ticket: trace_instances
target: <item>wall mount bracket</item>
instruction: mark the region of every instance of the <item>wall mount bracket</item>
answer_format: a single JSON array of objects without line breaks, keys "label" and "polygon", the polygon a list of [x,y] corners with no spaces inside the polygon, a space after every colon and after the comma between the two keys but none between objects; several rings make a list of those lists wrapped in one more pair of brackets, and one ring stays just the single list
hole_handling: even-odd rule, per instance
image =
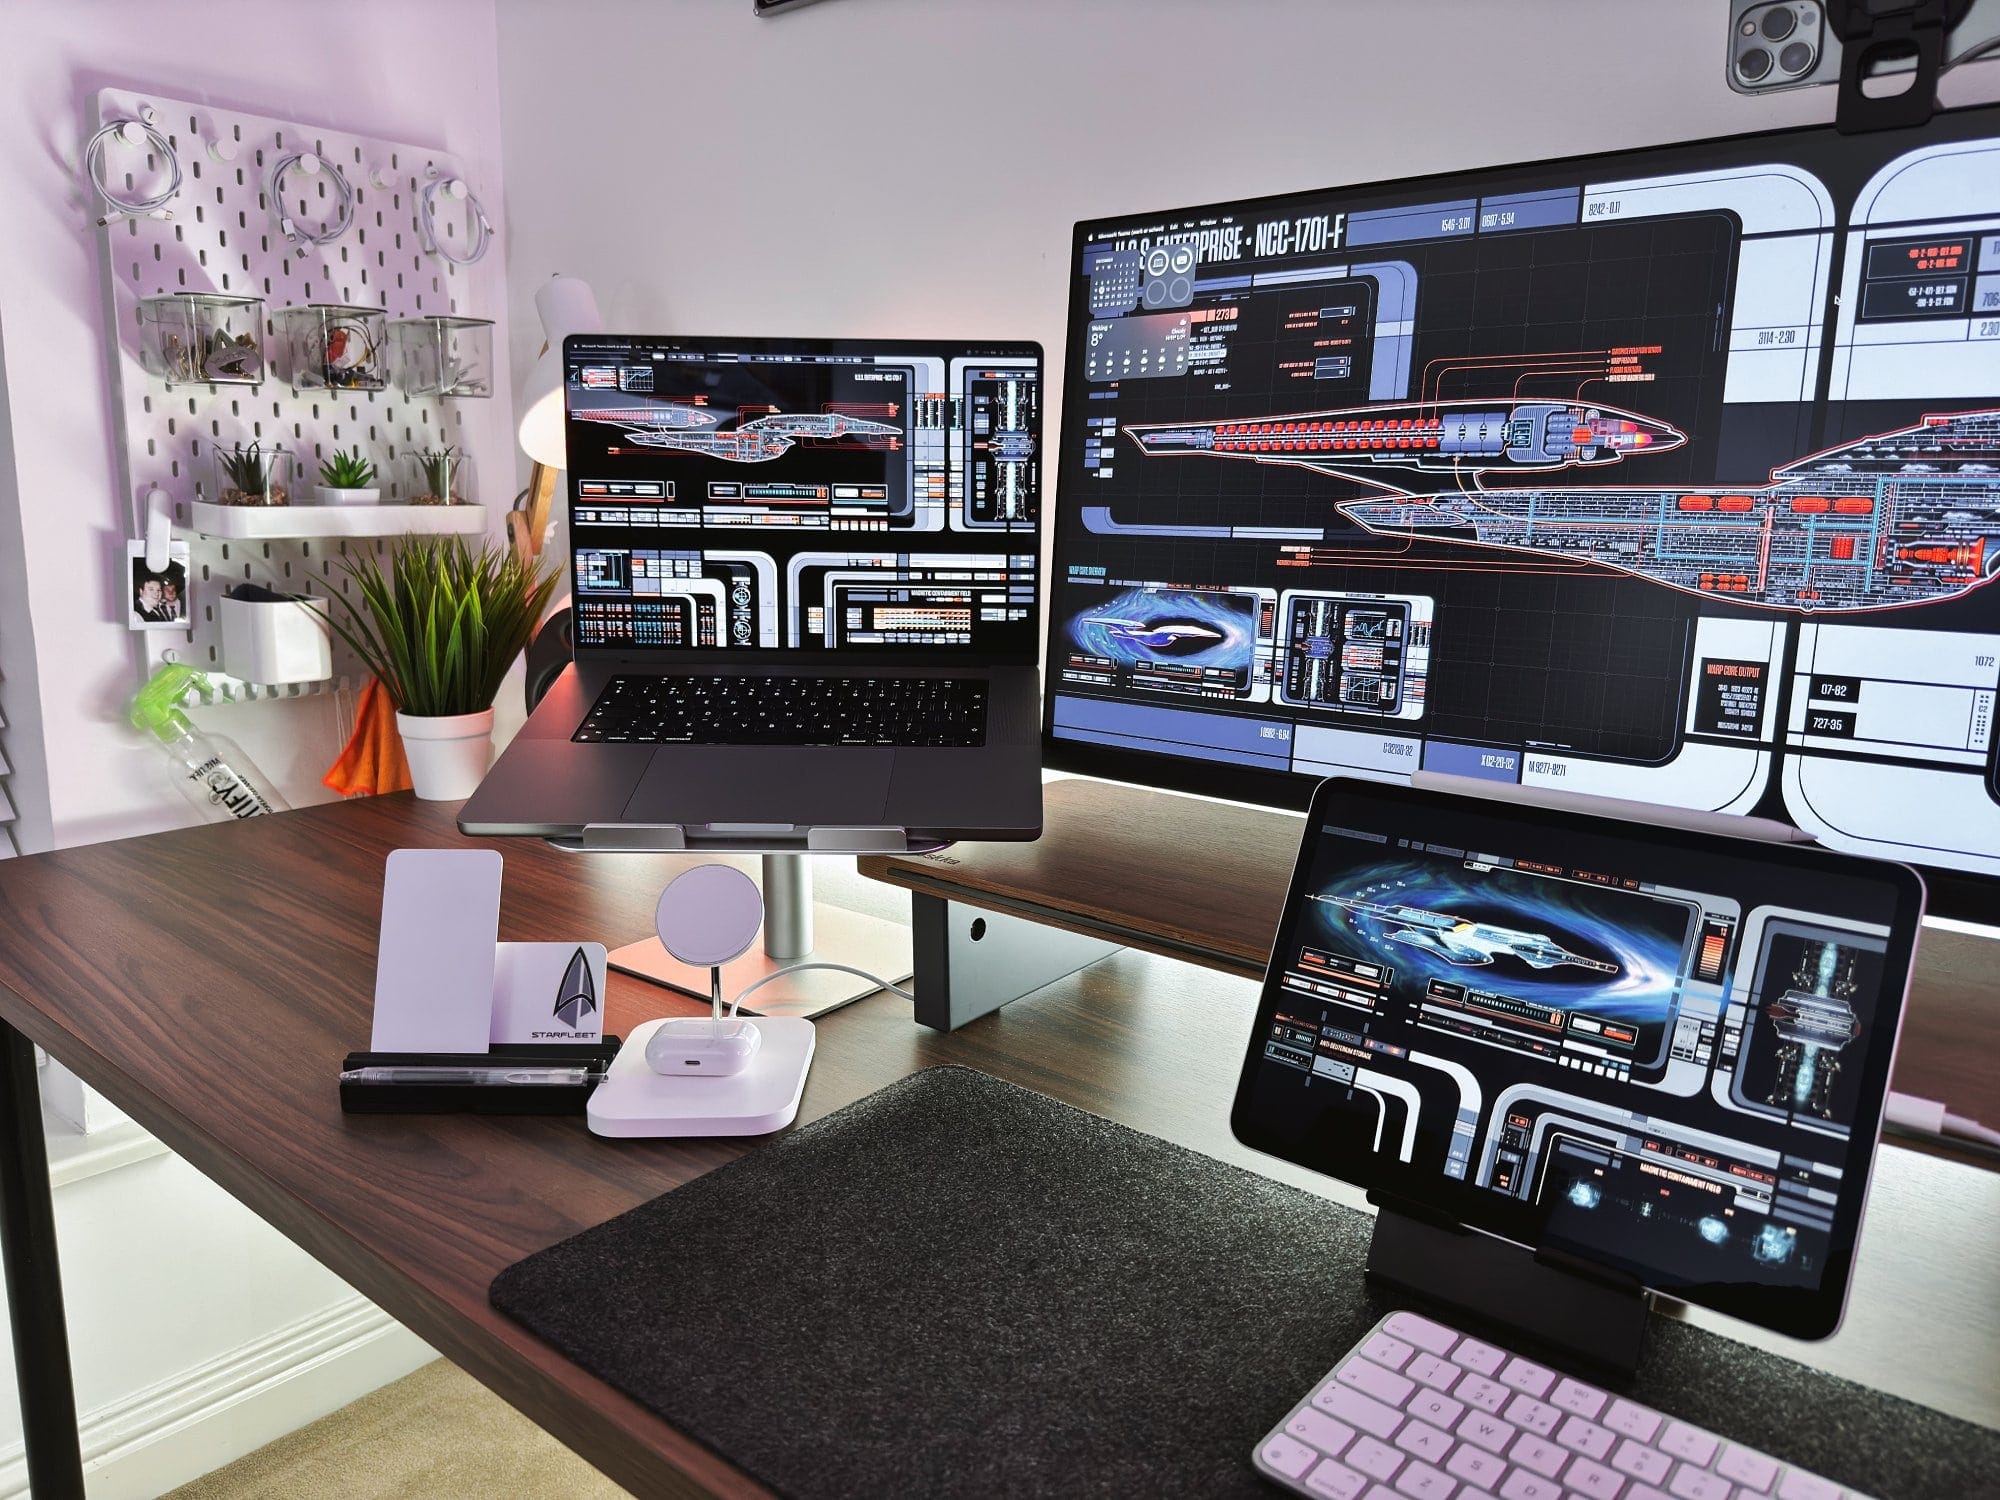
[{"label": "wall mount bracket", "polygon": [[[1937,108],[1937,84],[1944,67],[1946,35],[1967,15],[1973,0],[1826,0],[1828,22],[1843,44],[1835,127],[1846,135],[1926,124]],[[1915,73],[1908,87],[1896,93],[1870,98],[1862,83],[1893,56],[1914,50]]]}]

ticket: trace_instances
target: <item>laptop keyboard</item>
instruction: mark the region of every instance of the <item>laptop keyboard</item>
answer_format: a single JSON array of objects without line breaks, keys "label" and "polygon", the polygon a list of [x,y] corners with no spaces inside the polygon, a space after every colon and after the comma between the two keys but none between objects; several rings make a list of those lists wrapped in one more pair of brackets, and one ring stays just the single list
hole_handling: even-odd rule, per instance
[{"label": "laptop keyboard", "polygon": [[655,677],[623,674],[611,679],[573,737],[576,742],[878,746],[969,748],[984,745],[988,684],[983,678],[905,678],[753,675]]},{"label": "laptop keyboard", "polygon": [[1254,1451],[1256,1468],[1299,1494],[1342,1500],[1471,1500],[1479,1495],[1526,1500],[1866,1500],[1838,1484],[1410,1313],[1391,1313],[1313,1389]]}]

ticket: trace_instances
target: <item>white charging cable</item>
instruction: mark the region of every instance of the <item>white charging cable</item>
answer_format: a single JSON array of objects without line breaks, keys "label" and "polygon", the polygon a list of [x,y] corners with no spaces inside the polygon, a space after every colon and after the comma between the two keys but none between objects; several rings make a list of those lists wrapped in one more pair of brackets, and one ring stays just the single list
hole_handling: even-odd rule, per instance
[{"label": "white charging cable", "polygon": [[[355,193],[348,180],[336,165],[312,152],[296,152],[281,158],[273,167],[268,180],[267,198],[272,210],[278,217],[278,228],[291,245],[325,245],[338,238],[351,225],[355,209]],[[286,172],[296,168],[308,174],[324,172],[330,177],[338,203],[334,217],[315,232],[290,215],[284,204],[283,179]]]},{"label": "white charging cable", "polygon": [[906,999],[913,999],[912,992],[857,967],[831,961],[810,961],[791,966],[761,977],[743,988],[729,1005],[728,1019],[736,1018],[742,999],[764,985],[806,970],[834,970],[869,980],[879,987]]},{"label": "white charging cable", "polygon": [[[493,229],[479,200],[460,177],[433,180],[420,191],[418,209],[420,240],[423,248],[455,266],[470,266],[484,257],[491,243]],[[462,253],[453,251],[436,230],[434,199],[440,193],[469,207],[472,218],[473,230],[469,249]]]},{"label": "white charging cable", "polygon": [[[122,119],[108,122],[92,135],[85,150],[86,167],[94,189],[108,210],[96,222],[106,227],[118,219],[148,217],[172,219],[167,206],[177,195],[184,182],[183,169],[173,145],[166,135],[146,119]],[[160,160],[168,174],[165,186],[150,194],[128,198],[119,196],[106,182],[105,149],[114,139],[130,148],[148,147]]]},{"label": "white charging cable", "polygon": [[1885,1108],[1885,1121],[1907,1132],[1950,1140],[1954,1138],[2000,1149],[2000,1132],[1968,1117],[1950,1113],[1944,1103],[1892,1091],[1888,1096]]}]

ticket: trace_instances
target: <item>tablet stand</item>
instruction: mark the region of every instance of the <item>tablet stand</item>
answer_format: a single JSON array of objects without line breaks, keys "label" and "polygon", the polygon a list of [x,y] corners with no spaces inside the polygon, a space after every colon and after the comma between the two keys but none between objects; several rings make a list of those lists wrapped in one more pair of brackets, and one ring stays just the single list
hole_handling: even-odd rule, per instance
[{"label": "tablet stand", "polygon": [[[765,910],[762,946],[723,966],[724,993],[733,996],[758,979],[809,958],[851,965],[891,982],[901,983],[913,973],[911,933],[901,924],[813,901],[809,856],[796,853],[764,853],[761,886]],[[875,992],[875,983],[835,971],[810,970],[761,986],[744,1009],[757,1015],[808,1018],[831,1011]],[[653,935],[610,952],[610,967],[705,1000],[710,994],[710,970],[675,960]]]},{"label": "tablet stand", "polygon": [[1473,1230],[1410,1200],[1371,1191],[1367,1197],[1379,1210],[1366,1264],[1368,1277],[1518,1332],[1521,1336],[1625,1379],[1635,1374],[1650,1306],[1638,1279],[1551,1248],[1531,1250]]}]

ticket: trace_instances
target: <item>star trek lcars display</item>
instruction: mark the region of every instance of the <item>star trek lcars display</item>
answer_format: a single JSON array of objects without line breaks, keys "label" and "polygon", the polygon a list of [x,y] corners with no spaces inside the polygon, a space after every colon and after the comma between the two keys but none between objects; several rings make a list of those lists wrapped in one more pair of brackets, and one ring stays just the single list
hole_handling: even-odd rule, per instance
[{"label": "star trek lcars display", "polygon": [[1045,758],[1057,767],[1296,807],[1331,773],[1403,780],[1418,769],[1790,821],[1832,847],[1926,865],[1939,909],[1969,917],[2000,897],[2000,587],[2000,106],[1940,115],[1921,131],[1846,137],[1816,129],[1097,220],[1076,229],[1045,691]]}]

